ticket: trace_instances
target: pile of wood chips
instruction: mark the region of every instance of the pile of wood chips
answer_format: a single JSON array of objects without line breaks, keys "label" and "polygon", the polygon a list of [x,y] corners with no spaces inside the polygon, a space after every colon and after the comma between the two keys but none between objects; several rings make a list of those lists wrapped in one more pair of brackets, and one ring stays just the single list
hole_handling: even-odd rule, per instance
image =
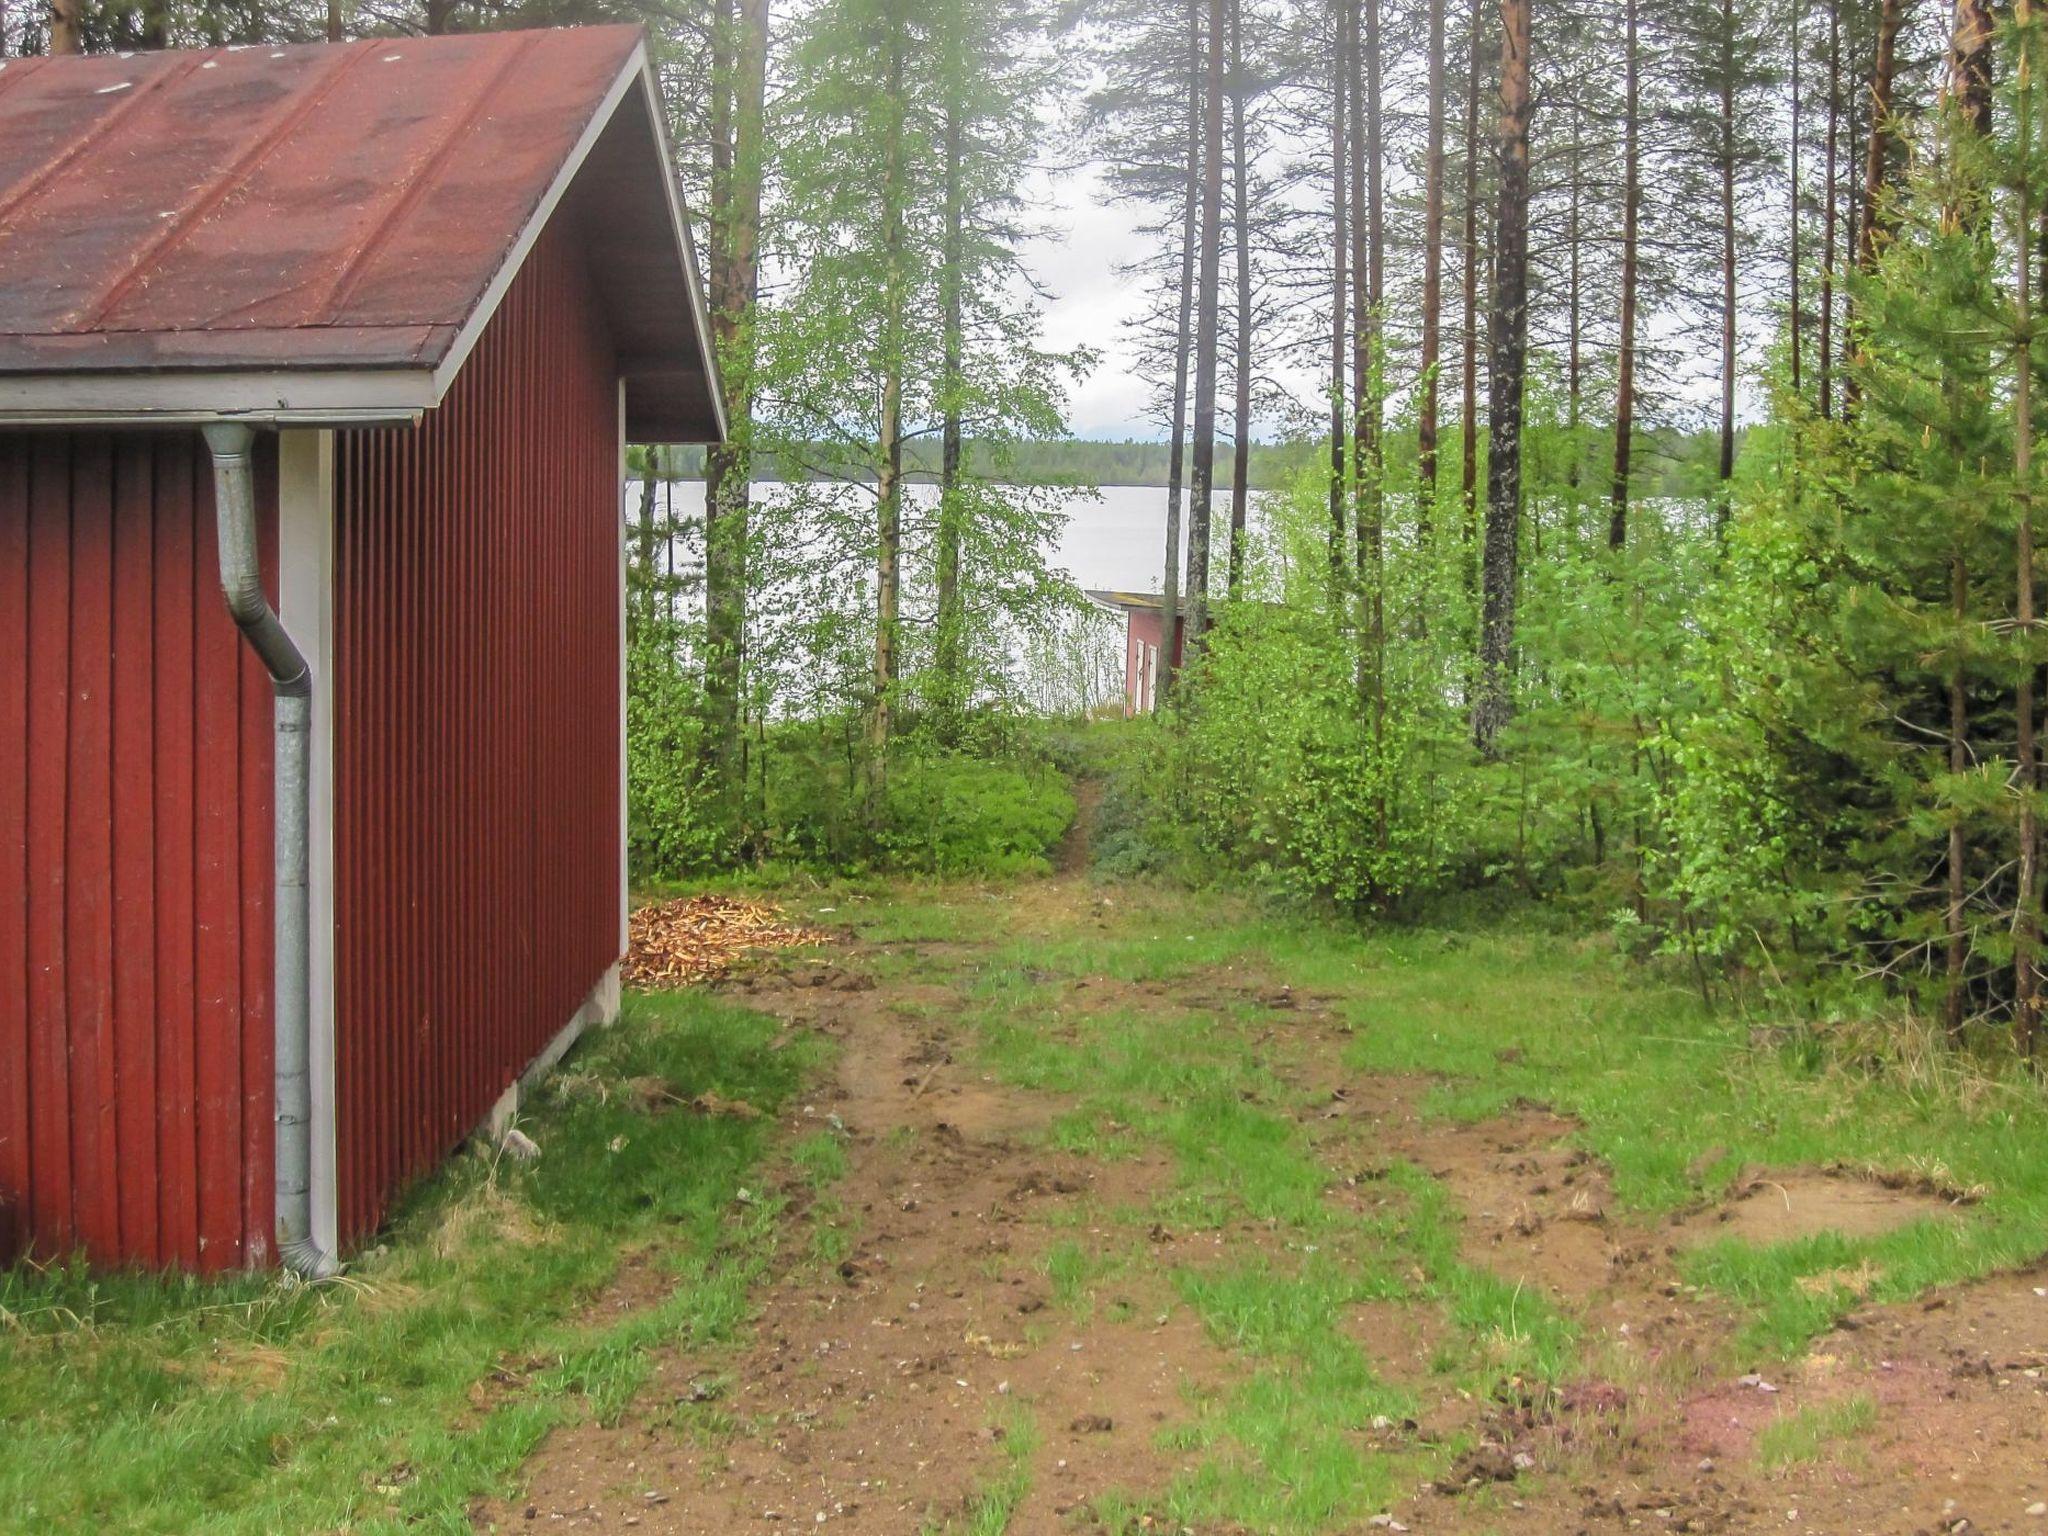
[{"label": "pile of wood chips", "polygon": [[751,952],[796,947],[826,942],[828,934],[787,922],[777,906],[736,897],[707,894],[647,904],[630,913],[629,946],[622,977],[628,986],[671,988],[719,979],[729,974],[736,962]]}]

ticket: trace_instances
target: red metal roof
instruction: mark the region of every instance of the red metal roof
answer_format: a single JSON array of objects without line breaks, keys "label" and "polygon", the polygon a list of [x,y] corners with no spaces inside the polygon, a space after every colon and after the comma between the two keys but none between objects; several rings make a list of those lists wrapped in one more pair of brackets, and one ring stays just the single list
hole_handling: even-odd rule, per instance
[{"label": "red metal roof", "polygon": [[[648,424],[716,419],[695,276],[651,97],[637,27],[571,29],[0,62],[0,414],[28,414],[27,376],[157,372],[393,371],[416,377],[459,362],[555,202],[589,224],[592,272],[614,317],[661,315],[656,325],[631,324],[633,367],[650,379]],[[630,237],[641,249],[624,254],[606,249]]]}]

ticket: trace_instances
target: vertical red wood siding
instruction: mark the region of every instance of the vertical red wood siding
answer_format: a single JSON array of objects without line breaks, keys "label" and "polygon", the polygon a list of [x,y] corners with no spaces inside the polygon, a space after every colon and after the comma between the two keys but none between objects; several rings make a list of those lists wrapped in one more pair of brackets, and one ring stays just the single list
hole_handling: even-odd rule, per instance
[{"label": "vertical red wood siding", "polygon": [[[210,464],[196,432],[94,433],[0,431],[0,1258],[81,1251],[100,1264],[182,1265],[210,1271],[267,1262],[272,1219],[270,687],[226,614],[218,586]],[[259,468],[267,574],[275,578],[275,467],[267,452]]]},{"label": "vertical red wood siding", "polygon": [[619,420],[614,357],[572,233],[552,226],[538,243],[445,399],[417,428],[344,432],[337,450],[335,653],[337,1163],[340,1228],[345,1242],[373,1231],[396,1193],[472,1132],[503,1090],[569,1019],[619,954]]}]

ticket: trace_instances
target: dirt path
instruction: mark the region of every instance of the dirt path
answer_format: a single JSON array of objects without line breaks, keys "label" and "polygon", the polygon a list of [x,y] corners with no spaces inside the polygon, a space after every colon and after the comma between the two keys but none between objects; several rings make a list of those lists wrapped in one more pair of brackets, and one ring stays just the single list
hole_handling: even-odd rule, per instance
[{"label": "dirt path", "polygon": [[[1272,1221],[1202,1221],[1168,1146],[1139,1144],[1114,1158],[1074,1149],[1070,1095],[1000,1082],[976,1041],[999,944],[1106,930],[1115,899],[1072,875],[985,899],[973,939],[847,946],[828,960],[774,964],[727,987],[734,999],[839,1041],[837,1075],[802,1106],[791,1130],[843,1129],[844,1176],[818,1191],[790,1180],[791,1230],[746,1346],[713,1358],[667,1357],[640,1405],[619,1424],[558,1431],[530,1462],[524,1496],[476,1511],[478,1529],[561,1527],[703,1533],[816,1529],[861,1533],[1308,1530],[1296,1519],[1203,1521],[1204,1478],[1269,1475],[1218,1446],[1219,1405],[1271,1360],[1186,1302],[1189,1275],[1310,1263],[1313,1249]],[[1327,1172],[1323,1206],[1362,1234],[1418,1198],[1389,1180],[1394,1165],[1420,1169],[1455,1207],[1458,1261],[1556,1309],[1579,1343],[1574,1377],[1550,1391],[1505,1374],[1489,1399],[1443,1365],[1455,1351],[1455,1301],[1350,1300],[1343,1331],[1413,1415],[1356,1414],[1340,1437],[1393,1470],[1381,1514],[1319,1528],[1436,1531],[2048,1531],[2048,1272],[2013,1275],[1904,1307],[1866,1308],[1800,1360],[1764,1375],[1738,1370],[1727,1316],[1677,1277],[1688,1245],[1729,1232],[1764,1243],[1821,1230],[1875,1229],[1922,1214],[1925,1197],[1817,1175],[1755,1180],[1726,1205],[1645,1228],[1613,1214],[1604,1169],[1572,1145],[1573,1123],[1535,1105],[1478,1125],[1454,1126],[1419,1115],[1420,1080],[1358,1078],[1343,1068],[1344,1024],[1318,1000],[1268,976],[1198,971],[1160,982],[1058,972],[1049,960],[1032,984],[1063,989],[1047,1027],[1058,1041],[1085,1041],[1100,1022],[1176,1011],[1228,1019],[1285,1085],[1297,1138]],[[1785,1419],[1854,1426],[1853,1446],[1774,1467],[1761,1455],[1770,1424]]]}]

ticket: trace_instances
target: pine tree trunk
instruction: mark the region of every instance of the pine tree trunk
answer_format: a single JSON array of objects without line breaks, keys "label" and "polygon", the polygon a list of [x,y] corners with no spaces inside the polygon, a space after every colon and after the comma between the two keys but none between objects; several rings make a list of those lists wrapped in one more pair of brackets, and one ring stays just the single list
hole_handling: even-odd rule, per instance
[{"label": "pine tree trunk", "polygon": [[1949,66],[1949,89],[1959,104],[1962,124],[1980,136],[1990,135],[1992,127],[1992,55],[1993,21],[1990,0],[1954,0]]},{"label": "pine tree trunk", "polygon": [[[1990,18],[1986,0],[1957,0],[1953,7],[1947,90],[1952,100],[1954,131],[1960,135],[1986,135],[1991,131]],[[1967,1010],[1967,933],[1965,922],[1967,835],[1960,811],[1953,813],[1947,841],[1947,965],[1944,1021],[1952,1038],[1960,1038]],[[1951,598],[1957,650],[1948,681],[1950,773],[1964,773],[1969,757],[1967,671],[1961,652],[1962,636],[1969,621],[1969,581],[1966,561],[1960,545],[1951,559]],[[1972,207],[1960,198],[1944,210],[1944,222],[1952,226],[1981,217],[1982,198]],[[2026,400],[2030,384],[2027,368],[2020,368],[2016,408]],[[2028,457],[2025,444],[2016,445],[2016,466]],[[2023,287],[2030,262],[2024,254],[2019,263]],[[1866,205],[1866,232],[1872,227],[1870,205]],[[1880,38],[1880,68],[1886,55]],[[2023,733],[2031,736],[2030,720]]]},{"label": "pine tree trunk", "polygon": [[1427,83],[1425,178],[1425,203],[1420,380],[1417,435],[1419,490],[1417,540],[1427,560],[1437,491],[1439,371],[1441,339],[1444,149],[1444,0],[1428,0]]},{"label": "pine tree trunk", "polygon": [[[1965,1020],[1967,935],[1965,923],[1965,881],[1966,847],[1964,828],[1958,811],[1953,818],[1947,839],[1946,964],[1946,990],[1944,1000],[1944,1022],[1951,1039],[1960,1038]],[[1948,687],[1949,721],[1948,762],[1951,775],[1962,775],[1968,764],[1966,677],[1961,660],[1952,665]],[[1953,614],[1959,628],[1967,615],[1968,579],[1966,563],[1957,557],[1951,564],[1951,598]]]},{"label": "pine tree trunk", "polygon": [[1181,580],[1183,479],[1187,445],[1187,412],[1193,333],[1203,82],[1199,0],[1188,0],[1187,104],[1181,265],[1179,284],[1174,387],[1162,593],[1162,636],[1155,694],[1155,709],[1171,697],[1179,659],[1174,638],[1183,630]]},{"label": "pine tree trunk", "polygon": [[1581,477],[1582,359],[1581,334],[1582,325],[1581,236],[1583,181],[1583,137],[1582,110],[1576,99],[1571,105],[1572,123],[1568,165],[1569,195],[1566,239],[1568,258],[1567,287],[1567,438],[1568,448],[1567,483],[1572,492],[1571,522],[1573,535],[1577,537],[1579,514],[1577,494]]},{"label": "pine tree trunk", "polygon": [[1351,344],[1353,516],[1355,544],[1354,574],[1363,572],[1369,565],[1368,484],[1371,474],[1371,436],[1368,423],[1372,397],[1372,345],[1374,324],[1371,245],[1373,236],[1368,187],[1367,109],[1365,77],[1369,67],[1369,40],[1364,36],[1362,0],[1345,0],[1348,20],[1348,58],[1352,72],[1349,95],[1349,137],[1352,318]]},{"label": "pine tree trunk", "polygon": [[1219,345],[1222,202],[1224,49],[1227,20],[1224,0],[1209,0],[1206,42],[1206,75],[1203,129],[1202,211],[1196,303],[1197,309],[1186,640],[1190,657],[1202,646],[1208,620],[1208,587],[1216,434],[1216,391]]},{"label": "pine tree trunk", "polygon": [[1838,143],[1841,106],[1840,75],[1840,0],[1823,0],[1828,9],[1828,87],[1824,177],[1822,255],[1817,339],[1818,407],[1822,418],[1833,417],[1833,342],[1837,220],[1839,204]]},{"label": "pine tree trunk", "polygon": [[1801,119],[1802,111],[1801,76],[1804,0],[1795,0],[1791,21],[1791,49],[1792,53],[1789,152],[1789,311],[1790,385],[1795,398],[1801,393],[1803,316],[1801,300]]},{"label": "pine tree trunk", "polygon": [[886,778],[886,760],[898,674],[904,378],[905,270],[904,60],[901,33],[892,30],[884,83],[889,118],[884,141],[880,218],[883,251],[880,404],[877,451],[877,619],[875,635],[873,697],[868,733],[871,785],[878,794]]},{"label": "pine tree trunk", "polygon": [[[1892,157],[1891,148],[1895,136],[1891,102],[1896,60],[1896,41],[1902,22],[1902,0],[1882,0],[1869,89],[1869,118],[1862,193],[1854,248],[1859,269],[1867,274],[1875,268],[1885,230],[1884,193]],[[1860,394],[1854,368],[1844,367],[1843,391],[1845,412],[1853,412]],[[1853,304],[1844,314],[1844,349],[1852,359],[1861,354],[1855,331]]]},{"label": "pine tree trunk", "polygon": [[1731,484],[1735,457],[1735,411],[1737,320],[1736,186],[1734,17],[1732,0],[1721,0],[1720,73],[1718,164],[1720,182],[1722,247],[1721,380],[1721,409],[1719,435],[1718,488],[1716,507],[1717,528],[1724,531],[1730,515]]},{"label": "pine tree trunk", "polygon": [[[1383,59],[1381,36],[1381,0],[1363,0],[1363,30],[1358,34],[1357,163],[1353,181],[1355,198],[1363,212],[1364,249],[1356,253],[1363,285],[1356,302],[1354,419],[1358,465],[1357,563],[1362,611],[1359,679],[1369,714],[1376,757],[1385,733],[1384,431],[1382,389],[1384,306],[1384,242]],[[1389,832],[1385,794],[1375,791],[1375,845],[1384,849]]]},{"label": "pine tree trunk", "polygon": [[48,15],[48,43],[50,55],[55,56],[81,53],[83,44],[80,27],[86,0],[49,0]]},{"label": "pine tree trunk", "polygon": [[[2015,617],[2022,661],[2016,693],[2016,791],[2019,797],[2016,906],[2014,930],[2015,1048],[2025,1057],[2035,1053],[2040,1015],[2038,955],[2040,950],[2039,839],[2034,802],[2038,787],[2035,706],[2035,609],[2031,466],[2034,419],[2032,405],[2032,276],[2034,217],[2031,207],[2033,90],[2030,52],[2031,0],[2017,0],[2014,19],[2021,40],[2017,79],[2020,89],[2018,143],[2017,253],[2015,263],[2015,334],[2025,340],[2015,348],[2013,393],[2015,425],[2014,465],[2018,516],[2015,543],[2016,593]],[[1984,99],[1989,102],[1989,29],[1986,25],[1983,76]]]},{"label": "pine tree trunk", "polygon": [[1638,268],[1638,226],[1641,197],[1639,95],[1638,0],[1625,0],[1624,29],[1624,154],[1623,225],[1620,285],[1620,326],[1617,367],[1617,399],[1608,544],[1616,551],[1625,547],[1628,527],[1635,402],[1635,356]]},{"label": "pine tree trunk", "polygon": [[1349,272],[1348,241],[1347,78],[1351,69],[1348,36],[1348,0],[1336,0],[1332,16],[1335,35],[1331,125],[1332,299],[1330,346],[1330,465],[1329,514],[1330,606],[1333,616],[1341,611],[1347,562],[1346,537],[1346,442],[1348,418],[1346,404],[1346,352]]},{"label": "pine tree trunk", "polygon": [[640,583],[628,618],[637,629],[641,623],[652,618],[657,594],[656,568],[659,555],[656,518],[658,462],[651,448],[648,453],[647,472],[642,484],[638,518],[634,528],[634,565]]},{"label": "pine tree trunk", "polygon": [[1891,100],[1896,58],[1896,43],[1902,20],[1902,0],[1882,0],[1870,92],[1870,120],[1866,155],[1858,253],[1859,266],[1866,272],[1874,267],[1883,231],[1882,201],[1891,158],[1890,147],[1894,135]]},{"label": "pine tree trunk", "polygon": [[1528,241],[1531,0],[1501,0],[1502,29],[1497,212],[1489,328],[1489,454],[1479,686],[1473,713],[1473,740],[1482,753],[1492,755],[1513,710],[1513,670],[1521,503],[1521,438],[1527,339],[1527,247]]},{"label": "pine tree trunk", "polygon": [[1242,52],[1242,0],[1231,0],[1230,17],[1231,130],[1233,141],[1233,206],[1236,252],[1236,322],[1234,378],[1233,463],[1227,590],[1233,600],[1239,595],[1242,579],[1248,508],[1248,479],[1251,423],[1252,321],[1251,219],[1249,200],[1245,108],[1245,81]]},{"label": "pine tree trunk", "polygon": [[936,589],[936,623],[934,665],[939,687],[939,720],[942,736],[951,740],[969,698],[964,663],[965,627],[960,579],[963,531],[960,486],[963,446],[961,386],[963,355],[962,285],[963,244],[962,127],[958,111],[949,107],[942,118],[944,227],[941,278],[942,377],[941,386],[941,472],[935,543]]},{"label": "pine tree trunk", "polygon": [[719,359],[728,439],[706,450],[705,569],[707,756],[715,789],[732,809],[745,789],[744,740],[741,703],[747,602],[753,392],[749,362],[739,354],[746,324],[758,297],[763,138],[770,0],[720,0],[714,22],[712,71],[712,177],[708,213],[710,241],[709,302],[712,337]]},{"label": "pine tree trunk", "polygon": [[1468,73],[1465,107],[1462,308],[1461,485],[1464,513],[1465,570],[1469,592],[1475,591],[1478,562],[1477,467],[1477,368],[1480,340],[1478,331],[1479,251],[1479,100],[1482,88],[1483,0],[1471,0]]}]

